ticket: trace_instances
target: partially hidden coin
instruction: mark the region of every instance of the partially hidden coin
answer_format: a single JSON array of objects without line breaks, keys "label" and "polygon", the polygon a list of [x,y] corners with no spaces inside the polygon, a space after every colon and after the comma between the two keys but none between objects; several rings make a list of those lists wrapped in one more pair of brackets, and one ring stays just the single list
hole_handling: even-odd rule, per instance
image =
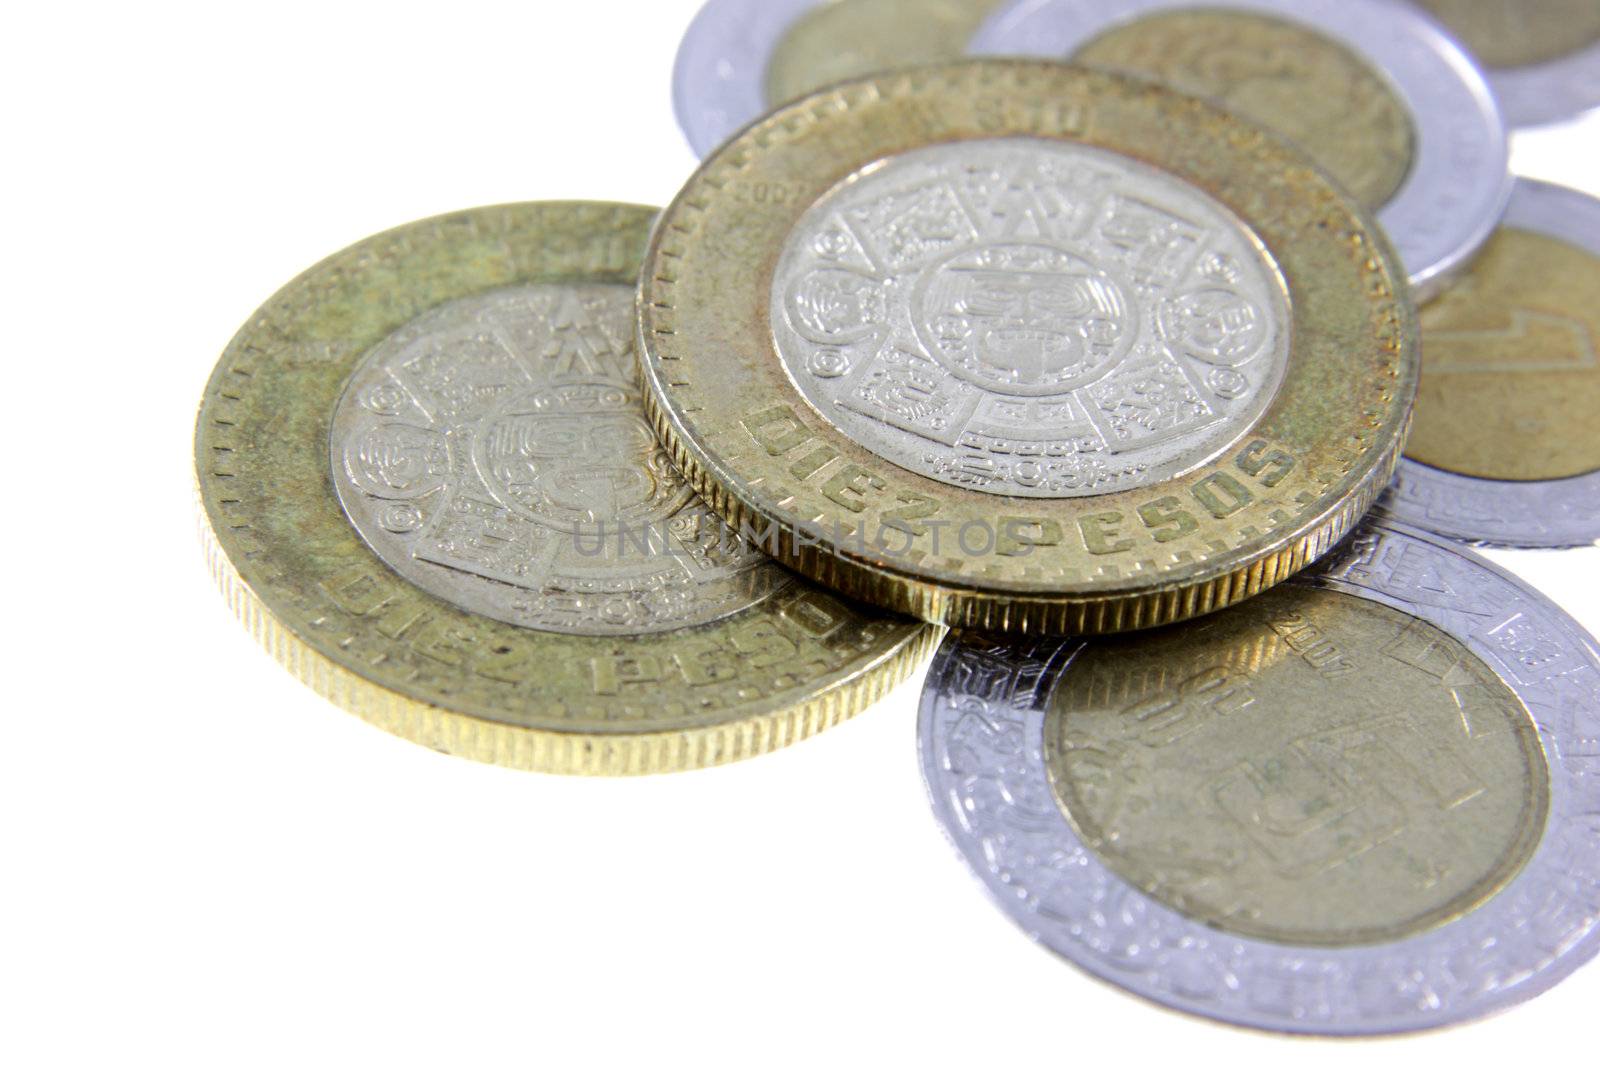
[{"label": "partially hidden coin", "polygon": [[230,344],[205,391],[194,448],[212,569],[239,617],[283,664],[317,692],[379,726],[440,751],[519,768],[562,773],[629,774],[698,768],[759,754],[804,738],[861,710],[913,669],[933,639],[929,628],[849,604],[788,574],[727,531],[677,477],[650,431],[639,399],[634,348],[634,285],[655,211],[638,206],[556,203],[485,208],[414,223],[339,252],[274,295]]},{"label": "partially hidden coin", "polygon": [[1600,727],[1600,646],[1543,596],[1459,546],[1379,521],[1314,571],[1220,615],[1145,634],[1076,640],[951,636],[935,659],[923,697],[918,748],[936,817],[1003,909],[1035,940],[1098,977],[1169,1007],[1231,1023],[1282,1031],[1342,1035],[1411,1031],[1465,1021],[1528,999],[1559,982],[1600,949],[1600,778],[1592,770]]},{"label": "partially hidden coin", "polygon": [[1516,548],[1572,548],[1600,542],[1600,248],[1600,200],[1570,189],[1520,179],[1504,226],[1461,282],[1422,310],[1423,373],[1413,433],[1395,485],[1381,504],[1397,518],[1466,542]]},{"label": "partially hidden coin", "polygon": [[1600,4],[1589,0],[1440,0],[1416,0],[1456,34],[1485,67],[1508,123],[1527,128],[1573,118],[1600,106]]},{"label": "partially hidden coin", "polygon": [[1000,0],[708,0],[694,19],[679,49],[674,72],[674,100],[679,123],[696,154],[703,158],[741,128],[775,108],[835,82],[914,65],[961,58],[974,31]]},{"label": "partially hidden coin", "polygon": [[1392,0],[1117,0],[1015,0],[997,11],[971,41],[972,53],[1057,57],[1157,79],[1180,90],[1204,96],[1297,142],[1378,216],[1398,248],[1419,299],[1432,295],[1468,264],[1499,223],[1510,191],[1509,139],[1485,76],[1455,40],[1426,15]]},{"label": "partially hidden coin", "polygon": [[1387,486],[1409,421],[1417,373],[1414,312],[1382,231],[1292,146],[1208,104],[1141,81],[1047,62],[998,60],[959,63],[849,83],[795,104],[748,130],[705,163],[659,226],[640,287],[646,402],[678,465],[718,512],[773,554],[845,594],[934,621],[992,631],[1111,632],[1159,624],[1221,608],[1279,582],[1329,550]]}]

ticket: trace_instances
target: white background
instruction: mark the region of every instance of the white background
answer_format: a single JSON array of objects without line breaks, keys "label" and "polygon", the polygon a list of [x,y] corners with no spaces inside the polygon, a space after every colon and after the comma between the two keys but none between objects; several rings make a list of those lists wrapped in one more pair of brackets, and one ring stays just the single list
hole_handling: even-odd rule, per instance
[{"label": "white background", "polygon": [[[5,324],[0,385],[6,417],[4,737],[0,757],[0,1061],[11,1063],[863,1062],[885,1055],[931,1062],[1102,1062],[1132,1054],[1185,1062],[1321,1061],[1499,1063],[1591,1048],[1600,966],[1501,1018],[1422,1038],[1353,1045],[1266,1037],[1170,1015],[1098,984],[1028,942],[992,905],[942,837],[925,802],[915,753],[915,683],[860,719],[803,746],[740,766],[665,779],[585,782],[524,775],[453,760],[389,737],[311,696],[249,641],[209,584],[193,530],[189,451],[193,414],[210,367],[235,329],[276,289],[312,262],[375,231],[451,209],[528,198],[667,202],[694,165],[670,113],[670,64],[695,0],[480,3],[278,3],[34,4],[9,10],[2,43]],[[1600,551],[1498,557],[1593,628],[1600,627]],[[1528,136],[1517,148],[1521,170],[1600,192],[1600,124]]]}]

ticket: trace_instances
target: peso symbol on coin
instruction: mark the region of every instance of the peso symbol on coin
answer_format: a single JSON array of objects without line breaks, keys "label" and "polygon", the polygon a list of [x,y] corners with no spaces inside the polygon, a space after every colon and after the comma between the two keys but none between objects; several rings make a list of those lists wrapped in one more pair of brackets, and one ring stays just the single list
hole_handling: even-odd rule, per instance
[{"label": "peso symbol on coin", "polygon": [[1591,0],[1543,0],[1535,5],[1523,0],[1414,0],[1442,21],[1483,63],[1507,121],[1517,127],[1537,126],[1575,117],[1600,106],[1600,7]]},{"label": "peso symbol on coin", "polygon": [[632,285],[654,212],[612,205],[531,204],[474,211],[410,225],[338,254],[280,292],[234,340],[209,384],[196,435],[197,470],[214,568],[236,610],[284,662],[316,690],[383,727],[446,752],[538,771],[615,774],[689,769],[756,755],[804,737],[861,709],[912,668],[930,640],[929,629],[851,606],[783,571],[713,516],[678,477],[646,423],[637,384]]},{"label": "peso symbol on coin", "polygon": [[675,105],[679,123],[695,152],[703,158],[740,128],[772,109],[834,82],[915,65],[960,58],[977,27],[1001,0],[706,0],[680,45],[674,73]]},{"label": "peso symbol on coin", "polygon": [[1576,547],[1600,541],[1600,357],[1600,201],[1570,189],[1521,179],[1504,226],[1459,285],[1422,310],[1423,370],[1414,431],[1395,486],[1380,503],[1398,519],[1471,543],[1528,548]]},{"label": "peso symbol on coin", "polygon": [[1600,949],[1600,850],[1591,825],[1600,790],[1583,752],[1600,719],[1600,647],[1544,598],[1461,548],[1379,521],[1314,570],[1229,612],[1143,635],[1009,644],[978,636],[953,636],[937,656],[924,694],[918,744],[937,818],[1007,912],[1037,940],[1094,974],[1168,1006],[1233,1023],[1297,1032],[1364,1035],[1442,1026],[1492,1012],[1549,988]]},{"label": "peso symbol on coin", "polygon": [[781,112],[710,159],[657,231],[640,304],[648,403],[675,459],[724,517],[810,575],[851,595],[951,625],[1007,630],[1113,631],[1159,624],[1225,606],[1278,582],[1323,552],[1369,505],[1397,459],[1415,387],[1414,321],[1385,242],[1358,207],[1284,144],[1201,102],[1128,79],[1040,63],[982,60],[849,84]]},{"label": "peso symbol on coin", "polygon": [[1211,100],[1298,143],[1333,177],[1375,213],[1393,239],[1419,297],[1434,294],[1467,265],[1497,224],[1510,190],[1508,137],[1485,78],[1456,42],[1430,19],[1394,0],[1226,0],[1198,5],[1187,0],[1015,0],[998,9],[973,38],[972,53],[1055,57],[1153,79]]}]

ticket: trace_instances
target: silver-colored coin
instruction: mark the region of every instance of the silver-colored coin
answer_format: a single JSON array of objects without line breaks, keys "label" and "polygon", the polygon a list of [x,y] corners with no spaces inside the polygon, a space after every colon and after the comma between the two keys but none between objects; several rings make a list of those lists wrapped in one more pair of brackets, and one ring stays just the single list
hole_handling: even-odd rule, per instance
[{"label": "silver-colored coin", "polygon": [[1587,0],[1410,0],[1441,20],[1483,64],[1509,125],[1523,129],[1572,119],[1600,106],[1600,6]]},{"label": "silver-colored coin", "polygon": [[[1198,6],[1191,0],[1015,0],[995,12],[972,40],[968,51],[978,55],[1021,55],[1070,58],[1106,35],[1154,16],[1201,11],[1253,12],[1305,28],[1348,49],[1378,75],[1409,115],[1414,133],[1410,163],[1396,191],[1383,200],[1379,217],[1401,254],[1419,298],[1431,296],[1466,265],[1498,225],[1511,189],[1508,134],[1488,82],[1474,60],[1433,19],[1388,0],[1215,0]],[[1242,41],[1229,42],[1238,54],[1220,58],[1205,74],[1206,80],[1238,78]],[[1255,58],[1293,69],[1295,54],[1278,53]],[[1256,87],[1271,82],[1272,71],[1262,70]],[[1343,149],[1322,160],[1330,169]],[[1306,143],[1312,155],[1329,146]]]},{"label": "silver-colored coin", "polygon": [[918,746],[931,801],[946,832],[1003,909],[1035,940],[1101,978],[1166,1006],[1230,1023],[1286,1032],[1355,1035],[1412,1031],[1460,1022],[1516,1004],[1550,988],[1600,951],[1600,780],[1591,767],[1600,719],[1600,645],[1538,593],[1459,546],[1383,521],[1371,522],[1331,562],[1246,606],[1162,633],[1126,638],[1005,643],[975,635],[952,635],[934,662],[922,700]]},{"label": "silver-colored coin", "polygon": [[332,479],[346,515],[370,547],[406,580],[465,610],[532,629],[588,635],[658,633],[711,622],[746,610],[791,584],[787,572],[732,535],[679,478],[647,423],[635,379],[632,286],[542,283],[457,300],[425,314],[374,348],[354,371],[336,410],[331,432]]},{"label": "silver-colored coin", "polygon": [[[1085,497],[1139,488],[1181,476],[1236,444],[1274,399],[1287,368],[1291,316],[1285,283],[1271,257],[1238,218],[1202,192],[1128,158],[1079,145],[999,140],[930,147],[906,153],[845,180],[808,210],[795,227],[776,268],[770,314],[778,354],[800,391],[821,415],[884,460],[946,484],[1013,497]],[[1170,255],[1148,257],[1149,235],[1159,232]],[[1113,213],[1112,225],[1092,227],[1096,210]],[[972,449],[999,458],[976,468]],[[1127,234],[1141,234],[1135,256]]]},{"label": "silver-colored coin", "polygon": [[674,104],[680,126],[696,155],[703,158],[741,128],[770,110],[766,92],[767,62],[783,38],[801,17],[830,0],[707,0],[692,22],[680,46],[674,69]]},{"label": "silver-colored coin", "polygon": [[[1455,472],[1409,458],[1402,461],[1394,487],[1380,500],[1379,509],[1400,520],[1464,542],[1495,547],[1545,549],[1580,547],[1600,543],[1600,469],[1572,476],[1539,480],[1498,480]],[[1579,374],[1591,382],[1600,374],[1600,334],[1582,318],[1597,319],[1593,295],[1585,291],[1564,305],[1551,296],[1526,309],[1492,294],[1475,302],[1495,313],[1478,325],[1481,334],[1456,333],[1449,342],[1480,341],[1476,349],[1493,358],[1486,362],[1442,363],[1438,357],[1444,340],[1436,334],[1431,348],[1427,326],[1424,330],[1424,381],[1466,373],[1513,391],[1527,375],[1566,375],[1545,385],[1568,383],[1566,400],[1578,400],[1577,411],[1537,413],[1536,437],[1569,433],[1584,435],[1591,444],[1597,435],[1592,404],[1576,388]],[[1590,278],[1600,278],[1600,199],[1563,187],[1521,179],[1505,219],[1505,230],[1554,239],[1592,256]],[[1419,416],[1419,438],[1426,429],[1421,423],[1433,414],[1425,409]],[[1520,442],[1521,447],[1540,448],[1538,443]]]},{"label": "silver-colored coin", "polygon": [[1600,106],[1600,42],[1578,52],[1546,63],[1522,67],[1489,70],[1490,81],[1508,123],[1519,128],[1534,127],[1576,118]]},{"label": "silver-colored coin", "polygon": [[745,125],[781,105],[829,85],[888,70],[959,59],[974,30],[1000,0],[707,0],[681,45],[674,75],[675,102],[680,123],[696,153],[703,157]]}]

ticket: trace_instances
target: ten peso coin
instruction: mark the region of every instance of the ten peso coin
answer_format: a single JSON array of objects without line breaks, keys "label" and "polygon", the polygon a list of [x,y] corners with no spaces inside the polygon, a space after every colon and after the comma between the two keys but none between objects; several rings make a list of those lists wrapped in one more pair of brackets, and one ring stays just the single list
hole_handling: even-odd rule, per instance
[{"label": "ten peso coin", "polygon": [[194,450],[212,568],[237,614],[284,665],[319,693],[381,727],[441,751],[514,767],[561,773],[632,774],[697,768],[753,756],[806,737],[861,710],[911,671],[933,639],[929,628],[851,605],[794,577],[733,536],[676,475],[643,416],[634,355],[634,283],[655,212],[644,207],[550,203],[485,208],[407,225],[336,254],[277,293],[229,345],[206,390]]},{"label": "ten peso coin", "polygon": [[783,561],[846,594],[932,621],[998,631],[1102,632],[1154,626],[1221,608],[1272,586],[1325,553],[1363,515],[1390,478],[1409,421],[1417,374],[1414,313],[1388,243],[1362,209],[1287,143],[1197,99],[1120,76],[1028,60],[964,61],[847,84],[796,103],[748,130],[704,164],[658,227],[641,286],[642,363],[655,423],[675,462],[718,513]]},{"label": "ten peso coin", "polygon": [[1455,33],[1485,67],[1507,122],[1517,127],[1532,127],[1574,118],[1600,106],[1600,4],[1587,0],[1416,0]]}]

